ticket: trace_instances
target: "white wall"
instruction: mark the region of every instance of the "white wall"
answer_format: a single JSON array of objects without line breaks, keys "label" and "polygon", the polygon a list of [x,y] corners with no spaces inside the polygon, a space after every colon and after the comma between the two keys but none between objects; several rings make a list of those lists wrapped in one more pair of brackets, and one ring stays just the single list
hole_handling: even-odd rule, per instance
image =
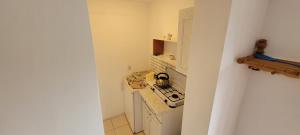
[{"label": "white wall", "polygon": [[299,13],[300,1],[298,0],[271,0],[270,6],[268,12],[267,17],[265,21],[265,25],[262,33],[262,37],[268,39],[269,41],[269,46],[266,51],[268,55],[281,58],[286,59],[297,61],[300,61],[300,54],[299,56],[300,44],[299,46],[300,40],[299,36],[300,30],[300,25],[299,27],[300,21]]},{"label": "white wall", "polygon": [[[300,85],[299,80],[279,75],[270,75],[270,73],[262,72],[256,72],[252,71],[248,86],[242,106],[237,129],[236,135],[299,135],[300,133],[300,97],[300,90],[299,92]],[[300,1],[296,0],[271,0],[263,31],[262,37],[269,39],[269,45],[266,54],[282,58],[286,58],[292,60],[300,61],[300,53],[299,55],[300,47],[300,37],[299,39],[300,31],[300,19],[299,15],[300,9],[299,10]]]},{"label": "white wall", "polygon": [[133,71],[148,69],[149,52],[148,39],[148,7],[146,3],[130,0],[90,0],[89,3],[90,20],[92,25],[93,41],[95,50],[97,69],[100,87],[100,95],[101,95],[103,115],[105,119],[117,115],[124,112],[123,105],[122,85],[121,84],[124,77],[127,73],[129,64],[131,66]]},{"label": "white wall", "polygon": [[237,64],[236,60],[237,58],[252,54],[255,42],[259,37],[264,21],[268,5],[269,0],[232,0],[232,4],[229,23],[227,33],[219,76],[213,109],[210,126],[209,135],[233,135],[235,130],[237,117],[238,119],[240,105],[248,82],[249,74],[249,69],[245,65],[241,65]]},{"label": "white wall", "polygon": [[[173,34],[174,39],[176,39],[177,41],[178,29],[179,10],[182,9],[190,7],[194,5],[194,0],[154,0],[153,2],[149,3],[149,19],[150,24],[149,25],[150,39],[151,51],[150,51],[152,54],[152,40],[155,38],[161,38],[169,33]],[[165,45],[165,53],[167,54],[171,54],[176,55],[177,52],[175,43],[170,43],[166,42]]]},{"label": "white wall", "polygon": [[150,14],[150,35],[152,39],[155,37],[163,37],[161,36],[166,35],[169,33],[175,34],[175,38],[177,38],[178,28],[179,10],[182,9],[190,7],[194,5],[194,0],[154,0],[153,2],[149,3]]},{"label": "white wall", "polygon": [[1,0],[0,3],[0,72],[0,135],[103,135],[102,120],[99,110],[99,100],[96,76],[96,70],[94,58],[90,30],[89,32],[88,14],[86,4],[84,0],[49,0],[45,1],[37,0]]},{"label": "white wall", "polygon": [[221,60],[229,17],[231,2],[231,0],[225,0],[221,1],[217,0],[197,0],[196,5],[194,21],[194,27],[192,37],[192,42],[190,48],[189,64],[189,68],[187,82],[186,96],[184,108],[183,121],[182,135],[207,135],[208,131],[214,96],[218,79],[218,74],[220,67]]}]

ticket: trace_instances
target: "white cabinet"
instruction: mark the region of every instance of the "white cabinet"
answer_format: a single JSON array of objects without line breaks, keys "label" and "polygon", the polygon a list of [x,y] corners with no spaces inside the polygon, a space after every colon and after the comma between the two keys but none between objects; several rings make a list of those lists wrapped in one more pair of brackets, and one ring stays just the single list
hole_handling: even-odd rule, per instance
[{"label": "white cabinet", "polygon": [[189,48],[191,41],[192,30],[193,16],[193,8],[188,8],[186,9],[180,10],[179,16],[178,37],[177,51],[177,55],[176,70],[184,74],[186,74],[186,73],[188,69],[188,60]]},{"label": "white cabinet", "polygon": [[147,135],[180,135],[181,133],[183,106],[177,107],[178,108],[173,108],[173,110],[169,112],[164,112],[164,115],[160,114],[160,115],[155,114],[152,110],[147,104],[148,103],[143,102],[143,124],[144,134]]},{"label": "white cabinet", "polygon": [[158,120],[155,115],[152,115],[150,125],[150,135],[162,135],[162,125]]},{"label": "white cabinet", "polygon": [[143,124],[144,134],[146,135],[150,135],[150,129],[151,115],[150,111],[147,109],[145,104],[143,104]]},{"label": "white cabinet", "polygon": [[152,113],[148,106],[144,103],[143,104],[143,124],[144,134],[147,135],[162,135],[162,125],[158,119],[157,119],[155,114]]}]

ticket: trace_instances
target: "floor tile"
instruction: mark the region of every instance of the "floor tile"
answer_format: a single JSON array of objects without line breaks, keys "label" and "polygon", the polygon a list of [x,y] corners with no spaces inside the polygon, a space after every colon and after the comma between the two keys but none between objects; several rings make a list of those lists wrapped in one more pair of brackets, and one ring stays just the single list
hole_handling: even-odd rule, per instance
[{"label": "floor tile", "polygon": [[111,131],[105,132],[105,135],[116,135],[114,130],[109,130]]},{"label": "floor tile", "polygon": [[121,127],[125,125],[128,125],[127,119],[126,119],[125,115],[121,115],[119,116],[118,116],[114,118],[112,118],[112,122],[115,129],[116,128]]},{"label": "floor tile", "polygon": [[116,135],[133,135],[133,134],[129,126],[128,125],[120,127],[115,130],[116,131]]},{"label": "floor tile", "polygon": [[105,120],[104,123],[104,128],[105,132],[108,131],[115,129],[114,128],[111,120],[109,119],[110,120]]}]

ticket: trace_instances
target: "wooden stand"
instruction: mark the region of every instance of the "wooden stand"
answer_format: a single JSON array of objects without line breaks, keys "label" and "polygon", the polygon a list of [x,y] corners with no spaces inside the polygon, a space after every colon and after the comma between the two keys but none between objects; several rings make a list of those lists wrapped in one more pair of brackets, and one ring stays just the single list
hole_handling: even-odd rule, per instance
[{"label": "wooden stand", "polygon": [[257,71],[261,70],[265,71],[270,72],[273,74],[282,74],[286,76],[296,78],[300,78],[300,68],[296,66],[293,66],[291,65],[278,62],[274,62],[260,59],[258,59],[252,56],[248,56],[246,57],[240,58],[236,61],[240,64],[246,64],[250,67],[249,68]]}]

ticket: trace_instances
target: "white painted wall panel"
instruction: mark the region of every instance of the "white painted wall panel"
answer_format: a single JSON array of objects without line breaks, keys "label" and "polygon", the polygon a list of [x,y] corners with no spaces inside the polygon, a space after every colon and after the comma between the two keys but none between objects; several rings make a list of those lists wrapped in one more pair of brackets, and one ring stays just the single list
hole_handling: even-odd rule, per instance
[{"label": "white painted wall panel", "polygon": [[270,0],[232,0],[232,4],[230,18],[227,33],[219,76],[212,115],[210,123],[210,128],[209,135],[233,135],[236,127],[236,122],[238,118],[240,107],[245,91],[247,87],[249,76],[249,69],[244,65],[239,65],[236,61],[237,58],[252,54],[254,45],[256,40],[259,39],[259,36],[262,30],[267,9]]},{"label": "white painted wall panel", "polygon": [[[299,79],[295,79],[279,75],[271,75],[270,73],[262,72],[252,72],[249,81],[248,87],[245,94],[244,102],[243,102],[236,135],[291,135],[300,135],[300,86]],[[300,61],[300,37],[299,39],[300,31],[300,16],[299,18],[300,7],[299,9],[300,1],[296,0],[271,0],[270,3],[262,34],[262,37],[268,39],[269,45],[266,51],[266,54],[276,57],[281,58],[298,61]]]},{"label": "white painted wall panel", "polygon": [[84,0],[0,0],[0,15],[1,19],[0,24],[0,135],[103,135],[102,117],[100,112],[98,90],[96,76],[96,67],[93,52],[91,36],[89,28],[87,7]]},{"label": "white painted wall panel", "polygon": [[149,60],[148,31],[149,27],[148,18],[148,8],[147,4],[143,2],[122,0],[89,0],[89,9],[92,33],[96,57],[97,71],[100,87],[100,94],[102,102],[103,115],[105,119],[124,113],[122,86],[123,79],[128,73],[128,66],[131,66],[132,71],[137,71],[146,70],[149,64]]},{"label": "white painted wall panel", "polygon": [[221,1],[217,0],[197,0],[195,5],[196,5],[191,46],[190,47],[189,64],[188,62],[189,69],[187,75],[187,82],[186,95],[184,109],[183,120],[182,135],[207,135],[209,126],[210,119],[216,87],[218,79],[218,75],[222,58],[223,49],[226,37],[226,33],[230,14],[231,0],[225,0]]}]

